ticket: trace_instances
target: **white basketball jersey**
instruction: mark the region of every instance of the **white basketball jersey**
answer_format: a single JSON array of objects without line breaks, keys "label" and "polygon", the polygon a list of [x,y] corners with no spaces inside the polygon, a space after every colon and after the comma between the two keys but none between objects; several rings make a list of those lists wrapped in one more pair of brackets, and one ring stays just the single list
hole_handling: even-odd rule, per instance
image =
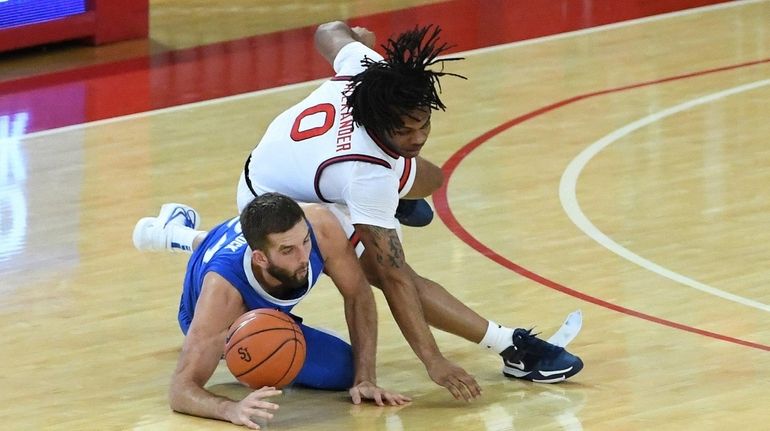
[{"label": "white basketball jersey", "polygon": [[[334,61],[336,76],[322,85],[301,102],[279,115],[268,127],[263,137],[251,154],[245,168],[245,184],[253,195],[276,191],[302,202],[323,202],[347,205],[352,224],[366,224],[395,229],[398,223],[394,216],[399,197],[408,192],[414,181],[416,162],[402,157],[379,142],[363,128],[355,125],[345,103],[350,85],[350,77],[364,70],[361,61],[366,56],[374,60],[383,59],[379,54],[358,42],[353,42],[342,48]],[[239,210],[248,203],[240,199],[244,191],[239,189]]]}]

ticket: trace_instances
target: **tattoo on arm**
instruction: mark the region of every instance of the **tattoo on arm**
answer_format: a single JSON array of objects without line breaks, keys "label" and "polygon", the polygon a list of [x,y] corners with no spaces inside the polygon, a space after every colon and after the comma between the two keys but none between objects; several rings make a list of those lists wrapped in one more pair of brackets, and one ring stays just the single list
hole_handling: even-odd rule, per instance
[{"label": "tattoo on arm", "polygon": [[367,226],[374,240],[373,242],[377,250],[372,250],[375,254],[376,259],[378,263],[383,266],[388,265],[394,268],[400,268],[404,266],[405,262],[403,250],[395,229],[387,229],[375,226]]}]

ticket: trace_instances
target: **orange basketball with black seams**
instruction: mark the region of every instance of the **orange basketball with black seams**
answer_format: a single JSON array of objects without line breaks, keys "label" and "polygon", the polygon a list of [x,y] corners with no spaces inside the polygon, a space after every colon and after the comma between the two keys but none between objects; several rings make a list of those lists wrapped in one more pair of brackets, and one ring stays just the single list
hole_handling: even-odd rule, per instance
[{"label": "orange basketball with black seams", "polygon": [[243,314],[231,325],[226,339],[225,352],[225,360],[229,370],[239,381],[255,389],[265,386],[284,387],[294,380],[304,364],[306,352],[305,340],[300,327],[288,314],[272,309],[256,309]]}]

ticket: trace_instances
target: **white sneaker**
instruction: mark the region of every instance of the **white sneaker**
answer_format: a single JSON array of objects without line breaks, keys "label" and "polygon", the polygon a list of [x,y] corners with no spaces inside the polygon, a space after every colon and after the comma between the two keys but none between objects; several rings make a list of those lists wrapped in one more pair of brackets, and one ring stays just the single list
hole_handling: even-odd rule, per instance
[{"label": "white sneaker", "polygon": [[200,223],[200,218],[198,214],[194,209],[187,205],[176,203],[168,203],[161,206],[159,214],[157,218],[162,222],[164,227],[171,223],[182,225],[192,229],[197,229]]},{"label": "white sneaker", "polygon": [[139,220],[135,226],[132,237],[135,248],[141,251],[163,251],[190,252],[190,248],[176,242],[172,241],[172,230],[180,227],[196,230],[200,222],[200,218],[197,212],[192,208],[186,205],[174,203],[169,203],[162,206],[158,217],[146,217]]}]

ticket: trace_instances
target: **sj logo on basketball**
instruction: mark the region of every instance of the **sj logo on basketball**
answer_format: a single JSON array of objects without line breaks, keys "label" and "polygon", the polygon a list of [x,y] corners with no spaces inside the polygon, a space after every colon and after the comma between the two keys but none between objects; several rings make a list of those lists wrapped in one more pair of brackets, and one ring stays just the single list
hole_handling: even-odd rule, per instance
[{"label": "sj logo on basketball", "polygon": [[240,347],[239,349],[238,347],[238,352],[241,359],[247,362],[251,362],[251,357],[246,347]]}]

